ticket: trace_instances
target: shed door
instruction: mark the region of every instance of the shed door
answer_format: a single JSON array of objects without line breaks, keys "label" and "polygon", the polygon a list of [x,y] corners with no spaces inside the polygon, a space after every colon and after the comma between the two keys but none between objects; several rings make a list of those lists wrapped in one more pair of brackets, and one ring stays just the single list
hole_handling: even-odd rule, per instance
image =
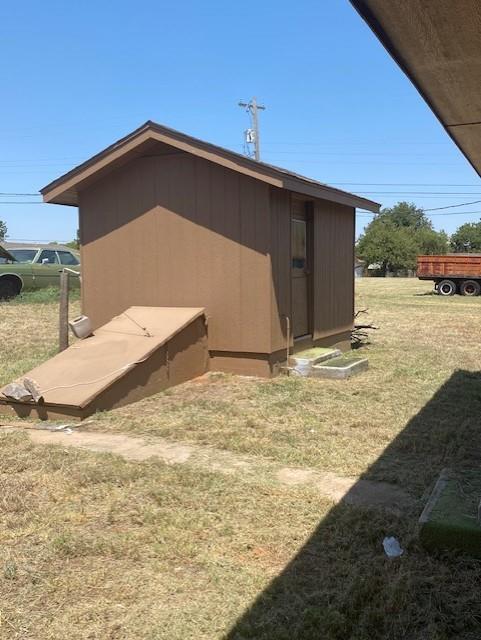
[{"label": "shed door", "polygon": [[310,311],[310,266],[311,262],[310,239],[310,222],[306,210],[307,202],[297,202],[293,204],[291,219],[291,303],[292,330],[295,338],[311,334]]}]

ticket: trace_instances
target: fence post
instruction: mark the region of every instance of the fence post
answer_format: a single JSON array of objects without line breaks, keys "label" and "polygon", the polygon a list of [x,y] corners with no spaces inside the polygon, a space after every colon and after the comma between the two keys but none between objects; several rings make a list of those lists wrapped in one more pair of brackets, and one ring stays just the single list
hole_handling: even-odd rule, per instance
[{"label": "fence post", "polygon": [[60,352],[68,348],[69,344],[68,324],[69,302],[69,274],[67,270],[62,270],[60,276],[60,294],[59,317],[59,352]]}]

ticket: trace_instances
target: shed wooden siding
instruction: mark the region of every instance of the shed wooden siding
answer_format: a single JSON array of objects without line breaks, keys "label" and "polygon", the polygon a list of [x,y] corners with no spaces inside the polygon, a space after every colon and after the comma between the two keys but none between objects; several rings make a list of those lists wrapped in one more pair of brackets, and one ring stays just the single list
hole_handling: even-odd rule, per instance
[{"label": "shed wooden siding", "polygon": [[291,215],[305,211],[305,202],[313,203],[312,241],[313,245],[312,283],[313,293],[312,325],[314,341],[335,337],[350,331],[353,325],[354,305],[354,264],[355,208],[319,199],[310,199],[279,189],[271,188],[271,226],[272,316],[272,353],[286,348],[286,316],[291,317]]},{"label": "shed wooden siding", "polygon": [[291,318],[291,261],[290,257],[291,251],[290,223],[291,211],[291,196],[290,192],[272,187],[271,192],[270,234],[271,256],[271,306],[272,310],[271,323],[271,332],[272,338],[271,351],[275,352],[286,348],[286,335],[287,317]]},{"label": "shed wooden siding", "polygon": [[83,309],[97,327],[131,305],[206,307],[209,324],[209,348],[214,351],[271,353],[271,282],[269,244],[269,185],[202,159],[183,153],[173,154],[136,159],[80,193],[80,208],[83,278]]},{"label": "shed wooden siding", "polygon": [[355,209],[350,207],[323,200],[315,200],[313,225],[314,259],[313,272],[314,284],[313,339],[317,340],[350,331],[353,325],[354,307],[354,253],[355,231]]}]

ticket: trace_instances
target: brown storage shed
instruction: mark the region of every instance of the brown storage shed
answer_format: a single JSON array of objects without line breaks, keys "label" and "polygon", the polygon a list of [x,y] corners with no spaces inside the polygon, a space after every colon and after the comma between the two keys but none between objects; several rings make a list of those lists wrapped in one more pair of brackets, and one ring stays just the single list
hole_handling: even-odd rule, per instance
[{"label": "brown storage shed", "polygon": [[310,345],[348,345],[354,310],[354,240],[356,207],[378,212],[379,204],[190,137],[150,121],[41,190],[45,202],[78,206],[83,278],[82,308],[97,328],[131,306],[182,307],[206,308],[211,369],[263,376],[275,375],[286,358],[287,340],[292,352]]}]

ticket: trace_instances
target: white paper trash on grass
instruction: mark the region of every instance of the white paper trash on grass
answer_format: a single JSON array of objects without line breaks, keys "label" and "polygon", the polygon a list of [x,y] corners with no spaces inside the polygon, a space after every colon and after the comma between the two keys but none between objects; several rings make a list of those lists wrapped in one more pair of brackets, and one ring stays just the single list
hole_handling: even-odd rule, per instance
[{"label": "white paper trash on grass", "polygon": [[383,547],[385,552],[388,557],[392,558],[401,556],[404,552],[400,545],[398,540],[394,537],[385,537],[383,541]]}]

